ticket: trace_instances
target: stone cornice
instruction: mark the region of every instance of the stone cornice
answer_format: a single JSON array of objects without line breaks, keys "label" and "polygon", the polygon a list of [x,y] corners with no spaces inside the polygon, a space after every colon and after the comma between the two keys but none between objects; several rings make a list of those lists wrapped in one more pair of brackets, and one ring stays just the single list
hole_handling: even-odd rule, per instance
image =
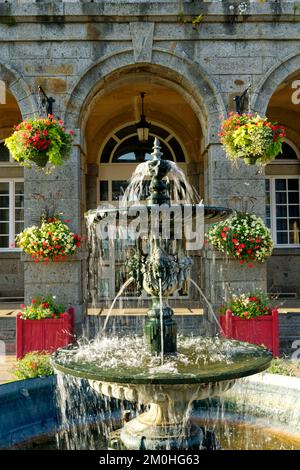
[{"label": "stone cornice", "polygon": [[116,1],[96,0],[84,3],[59,0],[37,3],[30,0],[0,0],[0,20],[3,24],[6,20],[9,26],[13,26],[15,22],[53,22],[57,23],[95,21],[111,21],[116,22],[133,21],[190,22],[197,16],[204,14],[204,22],[227,22],[231,23],[250,22],[286,22],[300,22],[300,1],[280,0],[268,1],[261,3],[256,0],[197,0],[191,1],[187,0],[161,1],[127,1],[120,2]]}]

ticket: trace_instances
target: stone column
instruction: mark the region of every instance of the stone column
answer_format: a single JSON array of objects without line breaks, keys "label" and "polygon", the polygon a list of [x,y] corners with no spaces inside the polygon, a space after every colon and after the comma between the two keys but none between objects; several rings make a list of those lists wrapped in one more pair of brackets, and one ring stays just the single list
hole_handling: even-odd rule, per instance
[{"label": "stone column", "polygon": [[93,163],[89,163],[88,165],[87,163],[86,185],[87,190],[86,193],[86,202],[87,210],[94,209],[96,208],[98,204],[97,193],[97,188],[98,176],[99,168],[98,164]]},{"label": "stone column", "polygon": [[[49,175],[31,170],[25,170],[25,227],[40,223],[39,219],[46,207],[55,209],[56,213],[63,213],[62,219],[69,220],[68,225],[74,233],[82,234],[82,216],[86,206],[82,197],[84,185],[84,169],[81,161],[80,130],[76,129],[74,143],[70,159],[61,167],[55,170]],[[56,300],[68,306],[73,304],[75,311],[75,326],[78,331],[83,319],[84,310],[83,293],[82,265],[84,260],[83,253],[80,249],[74,257],[62,262],[34,263],[29,256],[23,254],[24,272],[25,303],[29,303],[35,295],[43,294],[56,296]]]},{"label": "stone column", "polygon": [[[246,210],[254,213],[264,218],[265,214],[265,184],[264,173],[255,165],[247,166],[242,160],[236,167],[227,159],[220,143],[212,142],[207,146],[204,158],[205,200],[206,204],[220,206],[230,207],[237,210]],[[239,289],[245,292],[258,288],[266,290],[266,264],[254,263],[253,269],[241,264],[236,260],[230,260],[218,252],[206,247],[203,254],[203,259],[205,267],[204,285],[207,296],[214,306],[219,306],[230,293],[230,291]]]}]

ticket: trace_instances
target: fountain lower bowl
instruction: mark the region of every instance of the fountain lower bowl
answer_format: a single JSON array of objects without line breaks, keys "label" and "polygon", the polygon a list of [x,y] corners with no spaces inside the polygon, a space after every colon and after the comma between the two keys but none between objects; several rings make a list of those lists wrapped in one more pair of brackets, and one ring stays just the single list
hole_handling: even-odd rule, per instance
[{"label": "fountain lower bowl", "polygon": [[187,411],[192,402],[221,394],[233,386],[236,379],[257,373],[267,368],[273,356],[266,349],[259,346],[226,339],[195,337],[179,337],[177,354],[165,356],[165,363],[161,365],[159,356],[152,356],[145,348],[142,338],[104,338],[84,346],[78,347],[70,346],[55,353],[52,361],[55,368],[65,374],[88,379],[92,388],[100,394],[149,406],[148,410],[126,424],[119,432],[120,438],[118,444],[111,444],[111,448],[140,449],[197,449],[201,448],[202,436],[200,428],[191,423],[187,417]]}]

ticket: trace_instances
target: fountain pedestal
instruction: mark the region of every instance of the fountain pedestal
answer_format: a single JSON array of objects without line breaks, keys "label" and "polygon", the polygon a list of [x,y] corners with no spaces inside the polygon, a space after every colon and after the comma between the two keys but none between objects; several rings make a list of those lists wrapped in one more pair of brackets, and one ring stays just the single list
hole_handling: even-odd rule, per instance
[{"label": "fountain pedestal", "polygon": [[189,414],[191,405],[194,400],[201,400],[214,395],[219,395],[234,385],[235,380],[231,380],[207,384],[194,383],[190,384],[136,384],[132,385],[124,384],[106,383],[90,380],[90,384],[94,390],[109,396],[145,404],[148,406],[148,410],[128,422],[120,429],[111,433],[109,440],[109,448],[114,449],[146,450],[191,449],[198,450],[202,448],[203,432],[200,427],[191,421]]},{"label": "fountain pedestal", "polygon": [[175,353],[177,349],[177,325],[173,318],[173,310],[168,306],[162,306],[162,312],[160,306],[156,306],[158,301],[153,301],[153,307],[148,311],[148,315],[144,327],[144,337],[148,350],[153,354],[157,354],[162,351],[161,330],[161,325],[163,329],[163,354]]}]

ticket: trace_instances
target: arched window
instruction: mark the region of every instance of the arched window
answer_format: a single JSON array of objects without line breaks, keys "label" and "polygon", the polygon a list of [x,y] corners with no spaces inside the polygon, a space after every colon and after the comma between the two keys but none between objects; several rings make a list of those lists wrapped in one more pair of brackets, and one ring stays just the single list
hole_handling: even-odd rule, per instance
[{"label": "arched window", "polygon": [[282,147],[282,153],[278,154],[276,158],[275,159],[276,163],[278,161],[285,161],[283,162],[290,161],[296,161],[299,159],[299,155],[298,150],[294,144],[290,141],[284,141]]},{"label": "arched window", "polygon": [[150,158],[152,150],[154,138],[158,137],[160,141],[164,159],[184,163],[186,160],[183,148],[176,137],[169,131],[157,125],[151,125],[148,142],[146,143],[140,143],[137,136],[135,125],[128,125],[117,131],[108,139],[101,153],[100,159],[100,163],[139,163]]},{"label": "arched window", "polygon": [[98,202],[112,202],[118,200],[125,190],[129,179],[136,165],[150,159],[155,136],[159,138],[163,154],[163,158],[169,160],[182,164],[186,162],[185,152],[177,137],[168,130],[157,125],[152,124],[150,129],[148,142],[144,143],[139,142],[135,125],[130,124],[114,132],[107,140],[100,154],[100,176],[98,198]]},{"label": "arched window", "polygon": [[300,246],[300,172],[296,165],[300,165],[299,152],[296,146],[290,140],[283,143],[282,154],[278,155],[271,163],[267,169],[268,176],[266,179],[266,224],[271,229],[274,242],[276,247],[296,247]]}]

